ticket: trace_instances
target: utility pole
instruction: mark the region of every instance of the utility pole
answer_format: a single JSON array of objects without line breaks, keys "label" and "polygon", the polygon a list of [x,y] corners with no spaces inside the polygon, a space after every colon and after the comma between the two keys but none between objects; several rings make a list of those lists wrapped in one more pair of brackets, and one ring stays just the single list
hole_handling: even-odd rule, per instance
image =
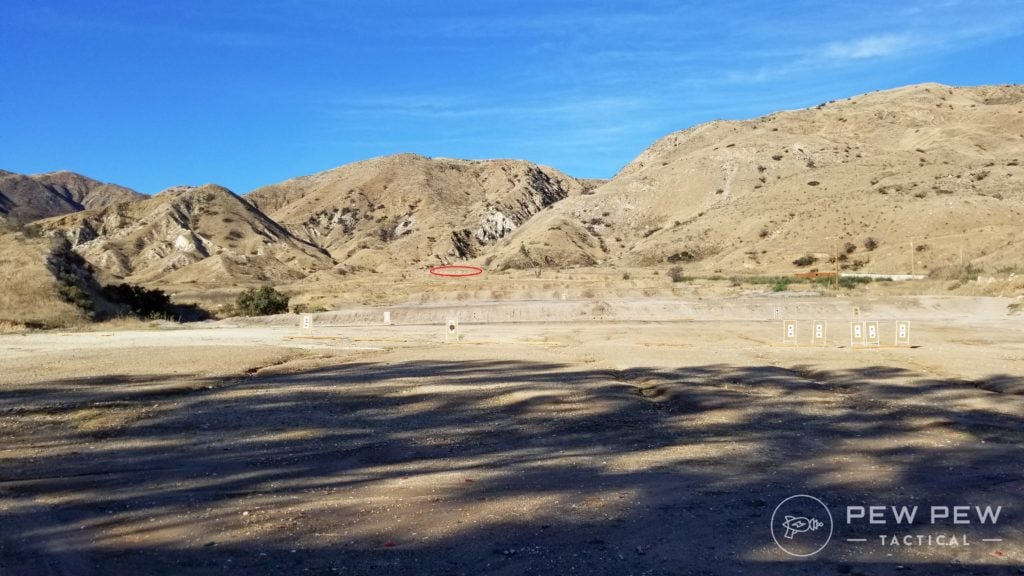
[{"label": "utility pole", "polygon": [[840,287],[839,279],[840,275],[840,264],[839,257],[838,238],[834,242],[834,255],[835,277],[835,290],[838,291]]}]

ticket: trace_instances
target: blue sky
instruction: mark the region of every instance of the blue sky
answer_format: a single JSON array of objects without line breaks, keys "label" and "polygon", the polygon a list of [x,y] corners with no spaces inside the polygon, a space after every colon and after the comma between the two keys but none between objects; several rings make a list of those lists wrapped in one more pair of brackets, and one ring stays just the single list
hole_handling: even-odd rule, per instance
[{"label": "blue sky", "polygon": [[151,193],[172,185],[217,182],[242,194],[258,186],[375,156],[403,152],[445,157],[530,159],[582,177],[610,177],[658,137],[711,119],[751,117],[874,90],[927,81],[959,85],[1024,82],[1024,3],[1018,0],[866,2],[746,2],[498,0],[408,0],[239,2],[215,0],[173,2],[5,0],[0,7],[0,169],[29,173],[68,169]]}]

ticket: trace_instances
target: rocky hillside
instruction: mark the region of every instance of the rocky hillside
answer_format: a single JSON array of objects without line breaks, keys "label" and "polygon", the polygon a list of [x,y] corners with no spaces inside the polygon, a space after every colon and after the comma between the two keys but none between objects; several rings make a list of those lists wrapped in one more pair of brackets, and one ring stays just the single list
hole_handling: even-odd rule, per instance
[{"label": "rocky hillside", "polygon": [[205,185],[198,187],[175,187],[140,201],[125,203],[44,220],[38,223],[44,232],[62,235],[70,241],[75,250],[99,270],[103,279],[109,281],[122,279],[142,283],[192,283],[207,285],[240,282],[286,281],[301,278],[313,272],[331,268],[334,264],[330,257],[318,249],[296,238],[249,203],[226,189],[215,185]]},{"label": "rocky hillside", "polygon": [[44,174],[28,175],[17,174],[0,170],[0,219],[12,224],[23,224],[30,221],[89,209],[97,209],[121,202],[137,200],[145,196],[127,188],[102,182],[71,172],[63,171]]},{"label": "rocky hillside", "polygon": [[1024,86],[993,86],[961,88],[927,84],[859,96],[798,111],[780,112],[749,121],[716,121],[669,135],[659,140],[593,194],[572,198],[537,216],[494,248],[495,265],[527,266],[601,263],[639,265],[678,263],[699,270],[731,272],[789,272],[828,267],[837,247],[844,268],[891,273],[912,271],[920,273],[958,264],[963,253],[966,262],[989,268],[1024,266],[1024,91]]},{"label": "rocky hillside", "polygon": [[525,224],[537,213],[561,201],[588,193],[595,183],[576,180],[554,169],[516,160],[473,161],[432,158],[403,154],[364,161],[258,189],[245,196],[249,201],[289,229],[295,235],[327,250],[346,270],[435,265],[483,256],[499,241]]}]

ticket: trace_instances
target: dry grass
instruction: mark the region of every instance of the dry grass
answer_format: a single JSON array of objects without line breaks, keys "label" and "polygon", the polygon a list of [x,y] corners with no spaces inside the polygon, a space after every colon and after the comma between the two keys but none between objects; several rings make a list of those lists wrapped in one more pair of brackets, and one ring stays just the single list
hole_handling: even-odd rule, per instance
[{"label": "dry grass", "polygon": [[175,322],[162,320],[147,320],[128,316],[117,317],[97,322],[84,323],[74,326],[75,331],[88,332],[123,331],[130,330],[134,331],[143,330],[156,330],[177,329],[182,327],[181,324]]},{"label": "dry grass", "polygon": [[0,334],[13,334],[25,332],[28,328],[25,324],[21,323],[4,320],[0,320]]},{"label": "dry grass", "polygon": [[50,248],[46,239],[24,239],[11,234],[0,236],[0,321],[15,325],[34,325],[50,327],[63,327],[83,322],[82,313],[72,305],[62,301],[57,294],[55,279],[46,266],[46,257]]},{"label": "dry grass", "polygon": [[120,406],[106,406],[102,407],[90,407],[77,409],[69,414],[69,423],[77,430],[84,433],[97,436],[109,435],[118,431],[145,417],[147,411],[143,408]]}]

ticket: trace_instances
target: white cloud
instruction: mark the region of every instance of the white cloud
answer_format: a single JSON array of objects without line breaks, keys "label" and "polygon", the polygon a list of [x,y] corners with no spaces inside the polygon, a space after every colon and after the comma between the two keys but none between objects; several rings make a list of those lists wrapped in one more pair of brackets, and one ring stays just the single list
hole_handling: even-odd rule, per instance
[{"label": "white cloud", "polygon": [[910,34],[889,34],[867,37],[845,42],[834,42],[825,46],[823,55],[827,60],[856,60],[896,56],[911,50],[918,44]]}]

